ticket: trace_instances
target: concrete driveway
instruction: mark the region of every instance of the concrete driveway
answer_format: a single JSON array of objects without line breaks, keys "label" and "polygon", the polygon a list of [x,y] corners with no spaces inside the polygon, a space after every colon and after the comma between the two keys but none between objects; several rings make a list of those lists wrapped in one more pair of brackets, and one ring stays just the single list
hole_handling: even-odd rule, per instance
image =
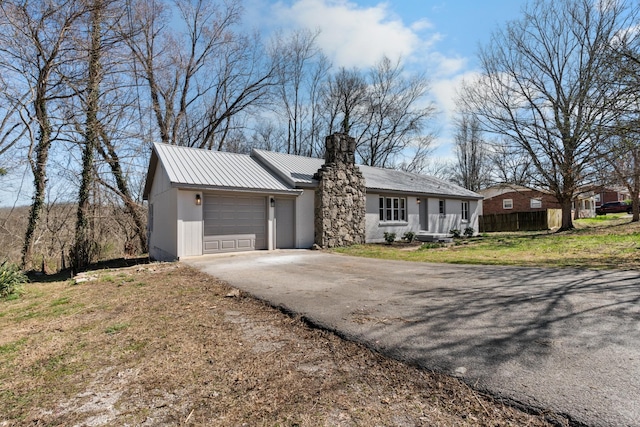
[{"label": "concrete driveway", "polygon": [[640,426],[640,273],[433,264],[389,261],[351,257],[312,251],[293,250],[208,256],[188,259],[184,261],[259,298],[304,316],[313,322],[396,358],[418,364],[426,368],[457,376],[477,388],[529,406],[548,409],[590,426]]}]

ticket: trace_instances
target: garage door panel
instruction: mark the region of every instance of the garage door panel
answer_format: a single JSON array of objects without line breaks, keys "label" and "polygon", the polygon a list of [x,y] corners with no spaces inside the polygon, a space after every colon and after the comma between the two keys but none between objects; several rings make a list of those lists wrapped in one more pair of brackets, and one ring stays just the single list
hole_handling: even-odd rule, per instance
[{"label": "garage door panel", "polygon": [[266,197],[256,196],[224,196],[213,194],[205,194],[203,206],[204,226],[204,253],[261,249],[267,249],[266,232],[267,212]]}]

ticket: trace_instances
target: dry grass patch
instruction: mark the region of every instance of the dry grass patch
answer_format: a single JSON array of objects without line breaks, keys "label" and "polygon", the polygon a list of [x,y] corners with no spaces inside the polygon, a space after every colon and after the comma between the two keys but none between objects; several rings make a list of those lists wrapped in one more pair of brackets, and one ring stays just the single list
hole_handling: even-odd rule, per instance
[{"label": "dry grass patch", "polygon": [[95,426],[120,425],[338,426],[367,425],[428,426],[545,426],[544,416],[531,416],[479,394],[453,378],[426,372],[385,358],[358,345],[343,340],[330,333],[310,328],[303,323],[244,295],[229,297],[230,287],[181,264],[152,264],[145,266],[90,273],[96,279],[75,285],[71,281],[29,284],[24,295],[18,300],[0,302],[0,426],[36,425]]}]

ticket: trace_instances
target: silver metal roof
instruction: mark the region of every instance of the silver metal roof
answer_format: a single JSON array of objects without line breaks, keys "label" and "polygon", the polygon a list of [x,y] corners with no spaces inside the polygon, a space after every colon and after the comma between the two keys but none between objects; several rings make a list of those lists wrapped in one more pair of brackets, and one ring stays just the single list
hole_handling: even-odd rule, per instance
[{"label": "silver metal roof", "polygon": [[253,158],[257,158],[276,174],[292,185],[314,185],[318,183],[313,179],[313,175],[318,171],[324,163],[323,159],[299,156],[254,149],[251,154]]},{"label": "silver metal roof", "polygon": [[[153,151],[144,192],[145,200],[148,196],[158,160],[165,167],[171,183],[178,186],[211,189],[219,189],[243,191],[264,191],[298,193],[302,190],[295,188],[314,186],[318,183],[312,178],[324,163],[323,159],[305,157],[259,150],[253,150],[250,156],[246,155],[192,148],[156,143],[153,147]],[[433,196],[444,196],[474,199],[482,199],[481,195],[446,181],[429,176],[388,169],[359,165],[367,190],[375,190]]]},{"label": "silver metal roof", "polygon": [[430,176],[389,169],[378,168],[361,165],[360,168],[364,176],[367,189],[374,189],[396,191],[429,195],[440,195],[451,196],[475,199],[482,199],[484,196],[447,181]]},{"label": "silver metal roof", "polygon": [[[370,190],[378,190],[416,194],[450,196],[474,199],[480,199],[484,196],[447,181],[429,176],[395,170],[358,165],[365,179],[366,188]],[[260,160],[276,173],[292,185],[316,185],[313,176],[324,163],[323,159],[312,158],[258,150],[252,150],[252,156]]]},{"label": "silver metal roof", "polygon": [[[177,186],[206,188],[211,189],[230,189],[242,191],[267,191],[300,193],[295,188],[270,172],[255,159],[246,155],[184,147],[158,143],[154,143],[153,148],[154,152],[164,167],[172,184]],[[155,169],[153,155],[149,170],[150,176]],[[147,183],[154,178],[147,176]]]}]

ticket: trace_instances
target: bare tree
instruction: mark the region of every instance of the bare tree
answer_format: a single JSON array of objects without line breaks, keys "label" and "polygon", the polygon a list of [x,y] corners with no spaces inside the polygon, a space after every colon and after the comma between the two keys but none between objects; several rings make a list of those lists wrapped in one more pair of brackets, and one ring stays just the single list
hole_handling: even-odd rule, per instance
[{"label": "bare tree", "polygon": [[[59,0],[46,2],[8,1],[0,2],[0,18],[2,22],[0,30],[0,50],[3,59],[0,64],[6,79],[10,78],[13,84],[32,95],[22,106],[25,124],[35,123],[36,129],[26,128],[31,144],[29,150],[29,160],[34,179],[34,191],[23,248],[22,265],[27,266],[31,261],[34,234],[38,225],[45,198],[47,178],[47,166],[50,148],[56,137],[56,124],[52,119],[52,112],[57,101],[68,95],[66,84],[62,69],[70,67],[73,51],[70,34],[74,29],[75,22],[84,12],[84,4],[74,0]],[[15,99],[22,99],[20,92]]]},{"label": "bare tree", "polygon": [[468,110],[474,111],[484,128],[502,137],[528,153],[538,174],[562,206],[562,230],[573,228],[571,212],[573,198],[597,152],[597,148],[602,139],[601,130],[613,121],[609,87],[602,82],[612,81],[604,76],[611,75],[605,59],[610,40],[633,22],[634,16],[627,1],[589,0],[535,0],[525,10],[521,19],[511,22],[494,33],[489,44],[480,51],[482,74],[478,81],[468,87],[464,97]]},{"label": "bare tree", "polygon": [[616,72],[614,81],[616,90],[614,97],[616,101],[615,107],[619,115],[614,124],[604,132],[606,136],[600,149],[601,159],[599,172],[603,172],[618,183],[626,187],[631,197],[633,214],[632,223],[640,220],[640,105],[640,35],[636,29],[617,34],[619,35],[611,44],[610,58],[611,66]]},{"label": "bare tree", "polygon": [[473,191],[478,191],[486,186],[490,181],[489,166],[488,162],[489,158],[488,147],[483,137],[479,121],[473,116],[460,113],[456,119],[455,124],[457,128],[454,138],[454,145],[457,161],[454,167],[454,182],[463,187]]},{"label": "bare tree", "polygon": [[[28,95],[25,94],[19,97],[20,99],[15,100],[15,94],[11,93],[10,86],[0,74],[0,103],[3,107],[0,107],[0,156],[4,156],[8,151],[15,147],[18,142],[26,135],[28,128],[28,123],[23,122],[24,115],[21,115],[21,110]],[[6,161],[0,161],[0,176],[6,175],[8,166]]]},{"label": "bare tree", "polygon": [[162,1],[148,2],[141,0],[134,3],[132,12],[136,23],[142,23],[141,31],[134,37],[127,38],[130,49],[134,56],[138,76],[148,87],[151,106],[161,141],[166,143],[220,150],[224,148],[225,138],[235,128],[234,117],[263,101],[276,81],[275,67],[266,55],[257,35],[247,36],[233,30],[241,15],[240,1],[233,0],[222,3],[214,3],[203,0],[176,0],[175,8],[184,27],[184,32],[169,31],[170,9]]},{"label": "bare tree", "polygon": [[94,182],[94,156],[99,144],[99,108],[100,86],[102,78],[102,28],[105,10],[105,6],[102,0],[93,0],[91,7],[89,23],[89,45],[87,58],[88,78],[87,76],[84,140],[82,159],[82,165],[81,182],[78,197],[78,204],[72,260],[74,270],[78,271],[84,268],[92,262],[96,252],[90,224],[90,191]]},{"label": "bare tree", "polygon": [[313,32],[305,29],[295,31],[286,37],[278,34],[275,38],[271,51],[272,57],[276,58],[278,65],[277,106],[286,123],[286,129],[287,153],[310,155],[316,142],[318,121],[317,110],[320,84],[323,80],[329,68],[329,63],[315,43],[320,31]]},{"label": "bare tree", "polygon": [[353,126],[362,121],[364,106],[366,102],[367,90],[367,83],[365,78],[359,70],[355,68],[350,70],[342,67],[328,79],[323,90],[323,101],[327,124],[327,131],[329,135],[338,132],[349,134]]},{"label": "bare tree", "polygon": [[430,158],[433,152],[433,142],[435,138],[435,135],[427,135],[422,137],[414,138],[407,148],[404,150],[406,155],[404,160],[395,166],[399,169],[408,172],[421,174],[426,172],[433,163]]},{"label": "bare tree", "polygon": [[491,174],[491,178],[493,182],[529,187],[533,185],[535,181],[532,169],[532,160],[528,153],[516,144],[510,144],[502,141],[498,141],[490,144],[491,150],[488,155],[490,164]]},{"label": "bare tree", "polygon": [[399,59],[396,63],[385,57],[375,66],[370,69],[362,122],[358,126],[354,126],[349,129],[356,139],[358,155],[363,163],[371,166],[384,167],[394,167],[397,158],[415,139],[423,136],[428,121],[435,113],[435,107],[424,98],[429,87],[428,80],[420,74],[407,77]]}]

